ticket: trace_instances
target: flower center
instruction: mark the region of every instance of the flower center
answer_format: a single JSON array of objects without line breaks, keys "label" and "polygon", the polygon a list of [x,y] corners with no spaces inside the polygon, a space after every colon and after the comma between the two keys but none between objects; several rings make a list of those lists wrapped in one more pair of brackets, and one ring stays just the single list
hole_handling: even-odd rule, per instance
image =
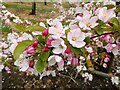
[{"label": "flower center", "polygon": [[92,25],[90,24],[92,23],[88,22],[85,24],[89,27]]},{"label": "flower center", "polygon": [[104,17],[107,17],[109,15],[106,13],[104,13]]},{"label": "flower center", "polygon": [[73,42],[74,41],[77,41],[77,38],[76,37],[72,37]]}]

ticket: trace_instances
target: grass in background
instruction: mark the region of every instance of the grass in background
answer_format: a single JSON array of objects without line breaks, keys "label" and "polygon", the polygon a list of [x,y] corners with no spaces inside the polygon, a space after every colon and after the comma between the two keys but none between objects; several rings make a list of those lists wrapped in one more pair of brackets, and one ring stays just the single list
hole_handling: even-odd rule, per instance
[{"label": "grass in background", "polygon": [[[32,5],[30,6],[19,5],[19,4],[8,4],[8,3],[3,3],[3,5],[5,5],[6,6],[6,8],[13,8],[18,10],[31,10],[32,9]],[[36,5],[36,10],[42,13],[45,13],[45,12],[52,12],[52,11],[57,11],[57,9],[56,8],[43,8],[43,7],[37,7],[37,5]],[[41,3],[39,3],[38,5],[40,6],[40,5],[42,5],[42,2]],[[50,4],[48,3],[48,4]],[[39,5],[39,4],[41,4]]]}]

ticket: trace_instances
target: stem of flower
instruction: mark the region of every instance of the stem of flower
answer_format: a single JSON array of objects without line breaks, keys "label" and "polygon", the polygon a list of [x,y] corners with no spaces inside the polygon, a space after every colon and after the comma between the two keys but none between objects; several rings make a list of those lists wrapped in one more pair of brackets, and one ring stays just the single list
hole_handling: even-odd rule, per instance
[{"label": "stem of flower", "polygon": [[88,70],[89,72],[100,76],[109,78],[113,76],[112,74],[109,74],[95,70],[94,68],[88,68]]},{"label": "stem of flower", "polygon": [[119,31],[114,31],[116,32],[111,32],[102,34],[100,35],[94,36],[89,39],[91,39],[104,35],[110,34],[114,34],[118,32]]}]

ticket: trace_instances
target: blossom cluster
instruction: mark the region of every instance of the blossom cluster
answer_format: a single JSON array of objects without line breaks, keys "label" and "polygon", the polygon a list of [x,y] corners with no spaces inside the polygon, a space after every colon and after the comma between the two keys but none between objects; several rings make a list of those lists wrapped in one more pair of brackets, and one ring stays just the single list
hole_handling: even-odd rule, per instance
[{"label": "blossom cluster", "polygon": [[[109,68],[109,64],[112,60],[113,56],[119,55],[120,47],[120,25],[118,19],[115,12],[116,8],[113,4],[114,7],[109,7],[105,5],[101,7],[100,4],[91,2],[93,3],[85,3],[81,6],[77,4],[75,8],[70,8],[72,9],[68,10],[69,13],[66,14],[73,15],[72,19],[70,20],[68,25],[63,25],[63,20],[67,18],[67,15],[65,14],[55,19],[46,20],[48,25],[46,25],[42,22],[39,23],[39,25],[34,25],[30,22],[26,20],[24,21],[23,21],[18,17],[6,10],[4,6],[2,4],[1,6],[3,10],[0,12],[0,16],[1,20],[5,26],[2,28],[6,31],[6,27],[9,33],[7,35],[6,42],[1,42],[0,45],[3,50],[1,54],[0,53],[0,58],[3,58],[3,64],[11,59],[12,58],[6,58],[9,56],[13,57],[15,61],[14,60],[14,65],[18,67],[20,72],[21,71],[30,72],[31,74],[40,75],[40,79],[44,76],[53,75],[51,76],[56,76],[57,72],[62,71],[66,71],[67,67],[71,65],[74,66],[76,71],[81,74],[84,79],[87,80],[92,81],[93,77],[91,73],[89,72],[89,68],[95,68],[95,69],[100,71],[105,70],[106,73],[108,68]],[[113,84],[119,84],[119,78],[113,77],[112,76],[112,80]],[[9,73],[11,72],[9,68],[6,65],[5,70]],[[4,68],[4,65],[0,65],[0,70]],[[69,11],[72,11],[71,14]],[[3,37],[3,41],[5,40]]]}]

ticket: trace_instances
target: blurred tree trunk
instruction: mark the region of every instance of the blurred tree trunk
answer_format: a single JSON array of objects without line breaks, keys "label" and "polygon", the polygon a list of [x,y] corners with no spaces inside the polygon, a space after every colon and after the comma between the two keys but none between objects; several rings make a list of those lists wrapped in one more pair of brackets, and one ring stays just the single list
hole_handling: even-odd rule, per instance
[{"label": "blurred tree trunk", "polygon": [[46,0],[44,0],[44,5],[48,5],[47,4]]},{"label": "blurred tree trunk", "polygon": [[32,13],[31,11],[30,15],[36,15],[36,2],[33,2],[32,5]]}]

